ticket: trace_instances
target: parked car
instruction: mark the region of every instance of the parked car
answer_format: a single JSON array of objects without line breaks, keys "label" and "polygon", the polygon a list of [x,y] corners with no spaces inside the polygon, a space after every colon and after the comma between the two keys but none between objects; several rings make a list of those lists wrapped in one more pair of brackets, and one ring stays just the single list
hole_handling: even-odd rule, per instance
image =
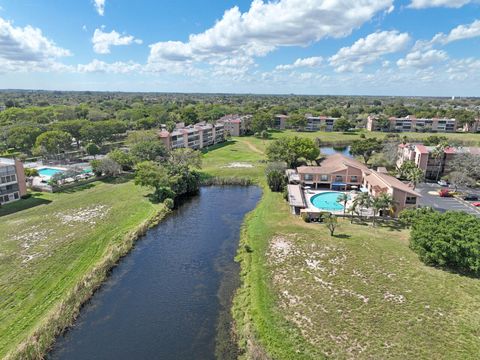
[{"label": "parked car", "polygon": [[473,202],[472,205],[478,207],[480,207],[480,202]]},{"label": "parked car", "polygon": [[473,194],[467,194],[463,196],[462,195],[463,200],[472,201],[478,201],[479,199],[479,197],[477,195]]},{"label": "parked car", "polygon": [[448,183],[444,180],[440,180],[437,182],[440,186],[444,186],[444,187],[448,186]]},{"label": "parked car", "polygon": [[450,197],[452,196],[451,192],[447,189],[440,189],[438,192],[440,197]]}]

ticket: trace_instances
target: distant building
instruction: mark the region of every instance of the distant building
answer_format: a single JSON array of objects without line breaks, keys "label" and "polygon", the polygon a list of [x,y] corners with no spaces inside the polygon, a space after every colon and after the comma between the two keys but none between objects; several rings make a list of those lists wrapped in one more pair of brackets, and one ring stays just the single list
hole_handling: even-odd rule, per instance
[{"label": "distant building", "polygon": [[[297,168],[296,171],[289,170],[287,173],[289,178],[289,183],[304,186],[309,186],[313,189],[327,189],[345,191],[343,190],[355,189],[368,193],[374,197],[376,197],[383,193],[391,194],[395,202],[395,214],[407,207],[415,207],[418,202],[418,198],[422,196],[411,187],[396,178],[384,173],[383,171],[376,171],[356,160],[339,153],[329,156],[321,162],[319,166],[302,166]],[[296,202],[290,206],[298,207],[301,200],[298,194],[293,194]]]},{"label": "distant building", "polygon": [[307,120],[307,124],[306,125],[305,130],[310,131],[317,131],[321,130],[328,131],[333,131],[334,129],[334,124],[339,118],[330,117],[326,116],[314,116],[310,114],[306,114],[305,116]]},{"label": "distant building", "polygon": [[426,146],[422,144],[400,144],[398,149],[397,166],[399,167],[406,161],[411,161],[424,172],[426,179],[436,179],[451,171],[450,167],[453,160],[460,154],[469,153],[480,157],[480,148],[476,147],[447,147],[440,156],[435,157],[435,146]]},{"label": "distant building", "polygon": [[274,121],[273,128],[277,129],[282,130],[286,128],[286,123],[289,117],[290,116],[282,114],[278,114],[274,116]]},{"label": "distant building", "polygon": [[411,115],[402,118],[398,117],[391,117],[387,119],[388,121],[387,126],[383,127],[379,120],[376,116],[368,116],[367,121],[367,125],[366,127],[368,131],[383,131],[406,132],[414,131],[437,132],[454,132],[458,129],[456,119],[450,118],[417,118]]},{"label": "distant building", "polygon": [[187,126],[177,125],[177,128],[173,132],[169,132],[165,129],[161,130],[158,135],[160,139],[164,144],[167,149],[189,148],[194,149],[200,149],[225,141],[224,125],[219,123],[213,124],[202,122],[194,125]]},{"label": "distant building", "polygon": [[465,132],[474,132],[472,133],[480,132],[480,118],[477,118],[473,123],[469,124],[468,123],[464,125],[463,130]]},{"label": "distant building", "polygon": [[23,196],[27,194],[26,182],[23,164],[18,160],[4,158],[0,158],[0,204],[4,204],[19,200]]},{"label": "distant building", "polygon": [[251,121],[253,115],[242,115],[232,114],[230,115],[226,115],[221,118],[217,120],[217,124],[223,124],[225,132],[227,132],[232,136],[238,136],[245,135],[247,131]]}]

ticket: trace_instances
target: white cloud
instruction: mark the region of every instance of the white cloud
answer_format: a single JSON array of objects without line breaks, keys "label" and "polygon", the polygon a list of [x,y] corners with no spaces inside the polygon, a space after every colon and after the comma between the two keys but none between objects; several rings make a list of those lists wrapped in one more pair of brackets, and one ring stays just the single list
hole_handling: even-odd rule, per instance
[{"label": "white cloud", "polygon": [[475,83],[474,79],[478,79],[480,76],[480,59],[470,58],[460,59],[451,61],[448,65],[447,73],[449,74],[449,80],[462,81],[469,80],[469,82]]},{"label": "white cloud", "polygon": [[451,42],[466,39],[472,38],[480,36],[480,20],[476,20],[470,24],[464,25],[460,25],[450,31],[451,32],[447,35],[443,33],[440,33],[434,36],[431,43],[436,43],[447,44]]},{"label": "white cloud", "polygon": [[406,68],[411,67],[423,69],[445,61],[449,58],[446,52],[442,50],[431,49],[429,50],[414,50],[407,54],[406,57],[397,61],[397,65],[401,68]]},{"label": "white cloud", "polygon": [[161,42],[150,45],[149,63],[168,61],[209,61],[218,57],[245,56],[251,57],[264,56],[278,47],[285,46],[305,46],[326,37],[343,37],[348,35],[355,29],[359,27],[379,12],[390,10],[394,0],[332,0],[326,1],[304,0],[283,0],[265,3],[261,0],[254,0],[247,12],[241,13],[238,7],[234,7],[226,11],[221,19],[212,27],[202,33],[190,35],[188,42],[173,41]]},{"label": "white cloud", "polygon": [[417,9],[436,7],[440,7],[459,8],[469,3],[474,2],[471,0],[412,0],[409,6],[409,7]]},{"label": "white cloud", "polygon": [[133,62],[121,62],[107,63],[97,59],[93,59],[90,63],[86,64],[79,64],[77,67],[77,71],[81,73],[105,73],[124,74],[138,72],[143,68],[140,64]]},{"label": "white cloud", "polygon": [[31,71],[39,69],[48,70],[52,68],[59,68],[62,66],[55,61],[59,58],[72,55],[70,51],[57,46],[53,41],[45,37],[40,29],[28,25],[24,27],[15,27],[11,22],[7,21],[0,17],[0,68],[2,68],[2,72],[8,71]]},{"label": "white cloud", "polygon": [[123,35],[123,36],[114,30],[110,32],[105,32],[101,29],[95,29],[92,39],[93,47],[94,51],[99,54],[110,54],[110,46],[122,46],[129,45],[133,43],[142,44],[142,40],[136,39],[130,35]]},{"label": "white cloud", "polygon": [[279,71],[288,70],[305,67],[307,68],[311,68],[318,67],[323,62],[323,58],[319,56],[317,57],[299,58],[295,60],[295,62],[291,64],[280,65],[276,66],[276,68],[275,69]]},{"label": "white cloud", "polygon": [[93,0],[94,5],[95,9],[100,16],[104,16],[105,6],[105,0]]},{"label": "white cloud", "polygon": [[364,38],[358,39],[352,46],[341,48],[336,54],[329,58],[330,65],[334,67],[336,72],[355,71],[362,71],[364,66],[376,62],[384,55],[400,51],[404,49],[410,40],[410,36],[406,33],[400,33],[397,31],[384,31],[373,33]]}]

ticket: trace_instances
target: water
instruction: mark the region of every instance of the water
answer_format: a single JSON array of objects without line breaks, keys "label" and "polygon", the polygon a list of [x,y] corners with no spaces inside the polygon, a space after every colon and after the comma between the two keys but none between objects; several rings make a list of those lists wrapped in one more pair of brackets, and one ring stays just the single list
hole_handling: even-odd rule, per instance
[{"label": "water", "polygon": [[51,168],[41,168],[43,169],[39,169],[38,172],[40,176],[48,176],[50,177],[58,173],[60,173],[64,172],[63,170]]},{"label": "water", "polygon": [[334,192],[328,191],[330,192],[323,192],[319,194],[313,196],[310,201],[315,207],[322,210],[333,211],[338,211],[343,210],[344,206],[338,202],[338,198],[343,192]]},{"label": "water", "polygon": [[[200,195],[187,200],[175,213],[146,234],[113,271],[106,282],[83,309],[74,327],[58,340],[48,359],[214,359],[218,318],[228,318],[230,305],[229,301],[238,282],[238,265],[233,260],[237,249],[240,230],[245,214],[254,208],[261,195],[260,189],[253,187],[210,187],[201,189]],[[228,349],[222,358],[229,358],[228,351],[234,353],[234,349]]]},{"label": "water", "polygon": [[351,157],[353,157],[352,156],[350,152],[350,148],[349,146],[329,147],[325,146],[321,146],[320,149],[322,155],[331,155],[336,153],[340,153],[346,156]]}]

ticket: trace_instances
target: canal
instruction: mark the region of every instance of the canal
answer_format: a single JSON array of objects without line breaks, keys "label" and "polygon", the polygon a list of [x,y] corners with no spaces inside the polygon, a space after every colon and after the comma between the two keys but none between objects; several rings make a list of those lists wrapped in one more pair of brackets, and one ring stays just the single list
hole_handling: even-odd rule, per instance
[{"label": "canal", "polygon": [[206,187],[201,189],[200,194],[185,201],[173,214],[147,233],[112,272],[107,280],[83,308],[74,326],[58,339],[48,359],[214,359],[216,347],[220,358],[235,358],[234,342],[229,341],[229,312],[232,296],[239,282],[239,266],[234,261],[239,239],[240,229],[245,215],[254,208],[261,196],[261,190],[256,187]]}]

